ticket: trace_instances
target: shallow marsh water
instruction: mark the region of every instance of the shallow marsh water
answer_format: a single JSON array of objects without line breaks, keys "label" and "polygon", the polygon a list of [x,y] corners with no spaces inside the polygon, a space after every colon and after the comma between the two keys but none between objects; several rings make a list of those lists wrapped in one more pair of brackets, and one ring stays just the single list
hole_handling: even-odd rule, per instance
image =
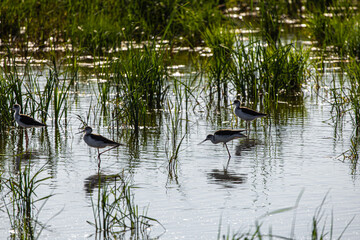
[{"label": "shallow marsh water", "polygon": [[[268,234],[270,226],[273,234],[290,238],[293,226],[296,239],[307,239],[311,237],[312,218],[325,197],[323,224],[330,232],[332,211],[335,237],[339,236],[350,220],[360,212],[360,194],[358,173],[352,174],[351,164],[342,160],[341,154],[349,149],[352,131],[351,120],[345,119],[340,123],[341,129],[337,131],[331,119],[331,105],[313,92],[305,90],[303,100],[280,102],[277,112],[252,124],[250,140],[242,139],[227,143],[232,156],[227,173],[223,171],[227,161],[227,151],[221,144],[215,145],[209,142],[198,145],[208,135],[221,128],[241,128],[245,125],[234,118],[230,108],[219,117],[199,110],[188,111],[189,117],[187,134],[181,146],[177,178],[171,180],[168,175],[166,150],[168,146],[167,127],[169,123],[167,110],[160,111],[155,118],[159,126],[142,129],[138,137],[132,136],[126,128],[118,132],[113,130],[111,120],[103,121],[100,126],[92,126],[95,132],[125,144],[102,155],[101,174],[126,174],[137,188],[133,189],[135,200],[141,210],[147,208],[147,215],[158,220],[166,229],[157,224],[152,227],[150,236],[162,239],[216,239],[221,228],[221,234],[237,232],[255,232],[255,221],[262,223],[262,234]],[[41,235],[40,239],[79,239],[94,238],[95,229],[86,222],[94,222],[90,196],[98,190],[89,188],[89,178],[97,173],[97,151],[86,146],[81,135],[76,135],[82,125],[75,115],[87,116],[90,105],[96,106],[97,81],[84,81],[77,86],[79,91],[70,95],[67,124],[56,129],[51,123],[46,129],[30,130],[30,154],[15,157],[14,153],[21,153],[25,148],[24,132],[15,127],[2,137],[0,148],[2,169],[6,172],[16,172],[19,163],[30,163],[34,172],[45,164],[46,171],[41,176],[53,176],[35,192],[40,196],[54,194],[47,202],[40,215],[40,220],[49,225]],[[344,239],[359,239],[360,227],[357,215],[343,235]],[[0,212],[0,231],[5,240],[10,235],[10,226],[7,213]],[[280,209],[294,206],[303,190],[297,209],[278,213],[271,213]],[[101,106],[97,105],[90,115],[90,122],[100,122],[96,118]],[[177,137],[181,139],[186,132],[186,121],[182,121],[182,128]]]}]

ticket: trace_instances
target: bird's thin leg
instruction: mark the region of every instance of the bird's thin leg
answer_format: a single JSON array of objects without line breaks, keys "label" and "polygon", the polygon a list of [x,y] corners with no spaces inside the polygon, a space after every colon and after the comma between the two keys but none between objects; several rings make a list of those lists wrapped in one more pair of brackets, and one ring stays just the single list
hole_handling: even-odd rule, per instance
[{"label": "bird's thin leg", "polygon": [[121,145],[116,145],[118,146],[115,146],[104,151],[99,154],[99,156],[104,153],[119,146]]},{"label": "bird's thin leg", "polygon": [[28,144],[29,140],[26,128],[25,130],[26,144],[26,151],[28,148]]},{"label": "bird's thin leg", "polygon": [[225,145],[228,152],[229,157],[225,170],[227,170],[231,157],[229,150],[226,143],[223,144]]},{"label": "bird's thin leg", "polygon": [[248,132],[248,137],[249,139],[251,128],[251,122],[249,121],[246,123],[249,125],[248,128],[249,129]]},{"label": "bird's thin leg", "polygon": [[100,157],[101,153],[99,153],[99,148],[97,148],[98,152],[98,169],[100,169],[101,159]]}]

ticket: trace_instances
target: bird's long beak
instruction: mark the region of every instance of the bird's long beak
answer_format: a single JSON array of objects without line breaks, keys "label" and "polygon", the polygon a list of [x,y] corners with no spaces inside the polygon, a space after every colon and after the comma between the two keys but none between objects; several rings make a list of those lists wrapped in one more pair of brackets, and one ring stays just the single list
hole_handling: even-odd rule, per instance
[{"label": "bird's long beak", "polygon": [[85,129],[83,129],[83,130],[75,134],[81,134],[81,133],[85,132]]},{"label": "bird's long beak", "polygon": [[225,106],[226,108],[230,108],[232,106],[236,104],[232,103],[230,104]]},{"label": "bird's long beak", "polygon": [[208,140],[209,139],[206,139],[201,142],[197,144],[199,145]]}]

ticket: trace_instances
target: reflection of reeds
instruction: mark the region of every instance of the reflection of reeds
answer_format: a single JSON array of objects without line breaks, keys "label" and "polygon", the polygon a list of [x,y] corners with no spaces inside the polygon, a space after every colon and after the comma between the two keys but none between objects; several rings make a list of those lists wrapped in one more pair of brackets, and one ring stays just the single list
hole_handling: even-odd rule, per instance
[{"label": "reflection of reeds", "polygon": [[206,29],[203,34],[203,37],[206,45],[211,49],[212,55],[209,60],[207,71],[209,75],[209,81],[208,85],[210,89],[210,102],[213,98],[213,89],[215,89],[217,96],[217,106],[220,107],[221,99],[224,99],[225,104],[227,104],[228,88],[228,77],[232,63],[231,55],[233,50],[233,46],[235,41],[235,35],[229,29],[223,28],[215,25]]},{"label": "reflection of reeds", "polygon": [[[11,176],[7,179],[2,179],[4,183],[3,188],[10,191],[3,196],[4,205],[8,215],[14,238],[19,239],[37,239],[40,235],[42,231],[46,226],[38,221],[39,215],[46,202],[52,195],[47,195],[41,198],[37,196],[36,191],[42,183],[51,177],[46,177],[40,178],[40,174],[44,171],[44,166],[38,170],[35,174],[31,174],[29,165],[23,169],[20,167],[16,176]],[[37,205],[38,202],[42,202],[39,208]]]},{"label": "reflection of reeds", "polygon": [[130,184],[128,179],[122,178],[116,178],[120,181],[115,180],[115,185],[113,186],[106,182],[102,182],[98,186],[98,192],[97,201],[94,201],[92,196],[92,206],[94,217],[94,223],[88,222],[90,224],[95,227],[96,231],[101,234],[106,238],[110,237],[121,238],[126,234],[130,235],[132,239],[140,239],[149,238],[147,229],[152,225],[152,221],[161,224],[155,219],[146,216],[146,211],[141,214],[138,207],[134,202],[134,195],[131,190],[133,188]]}]

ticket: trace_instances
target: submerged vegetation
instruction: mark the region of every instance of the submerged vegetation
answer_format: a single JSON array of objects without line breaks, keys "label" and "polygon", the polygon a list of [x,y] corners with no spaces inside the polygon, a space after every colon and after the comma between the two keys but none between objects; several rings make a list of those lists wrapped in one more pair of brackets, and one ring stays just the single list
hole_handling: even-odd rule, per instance
[{"label": "submerged vegetation", "polygon": [[[0,136],[15,138],[12,129],[15,125],[11,109],[16,102],[21,105],[24,113],[36,118],[55,128],[57,142],[61,142],[59,129],[75,120],[85,126],[89,124],[107,128],[112,137],[122,137],[126,141],[134,143],[128,162],[130,166],[141,163],[141,146],[146,146],[149,138],[158,144],[161,132],[164,136],[165,146],[155,146],[165,151],[161,158],[166,159],[167,181],[179,184],[183,145],[190,136],[190,126],[197,124],[189,119],[188,115],[192,112],[201,119],[210,115],[219,120],[216,127],[229,126],[229,105],[234,99],[238,99],[270,115],[269,120],[276,126],[286,122],[289,117],[280,111],[279,102],[286,103],[286,111],[292,111],[295,105],[304,112],[303,88],[317,93],[322,90],[318,81],[313,88],[312,81],[323,77],[315,66],[329,56],[339,62],[341,79],[333,79],[329,91],[334,123],[342,121],[344,116],[350,116],[353,128],[349,150],[341,155],[351,163],[351,174],[358,174],[360,114],[360,16],[357,2],[349,0],[260,1],[214,0],[207,1],[185,0],[134,0],[84,0],[80,1],[12,0],[2,0],[0,7]],[[135,193],[129,179],[113,175],[114,182],[102,182],[105,178],[99,170],[96,176],[97,196],[91,195],[93,221],[87,221],[94,227],[99,238],[117,238],[148,239],[151,227],[156,224],[162,226],[158,220],[147,216],[146,209],[141,213],[134,200]],[[20,167],[14,175],[3,174],[4,168],[1,161],[0,187],[3,203],[0,210],[6,212],[10,221],[11,230],[10,239],[37,239],[46,225],[37,220],[44,204],[52,195],[38,196],[36,191],[49,177],[41,178],[44,167],[33,175],[30,166]],[[311,239],[321,239],[329,235],[319,228],[319,223],[322,219],[322,205],[312,220]],[[265,237],[260,232],[262,226],[256,225],[253,233],[222,236],[225,239],[259,239]],[[87,101],[86,117],[71,113],[78,109],[81,96]],[[294,29],[298,32],[284,42],[283,36]],[[152,139],[151,130],[160,134]],[[312,40],[310,47],[303,43]],[[131,166],[128,174],[135,174]],[[22,149],[20,145],[16,151],[20,154]],[[185,73],[177,69],[186,68]]]},{"label": "submerged vegetation", "polygon": [[116,93],[116,100],[115,102],[120,109],[118,117],[122,119],[124,124],[129,124],[133,126],[136,132],[140,129],[138,128],[145,125],[147,112],[153,110],[161,108],[164,102],[168,88],[168,77],[166,69],[165,57],[166,52],[161,49],[156,50],[154,42],[150,47],[146,46],[142,49],[137,49],[130,47],[129,51],[121,56],[111,64],[110,71],[113,75],[113,78],[108,80],[114,83]]}]

